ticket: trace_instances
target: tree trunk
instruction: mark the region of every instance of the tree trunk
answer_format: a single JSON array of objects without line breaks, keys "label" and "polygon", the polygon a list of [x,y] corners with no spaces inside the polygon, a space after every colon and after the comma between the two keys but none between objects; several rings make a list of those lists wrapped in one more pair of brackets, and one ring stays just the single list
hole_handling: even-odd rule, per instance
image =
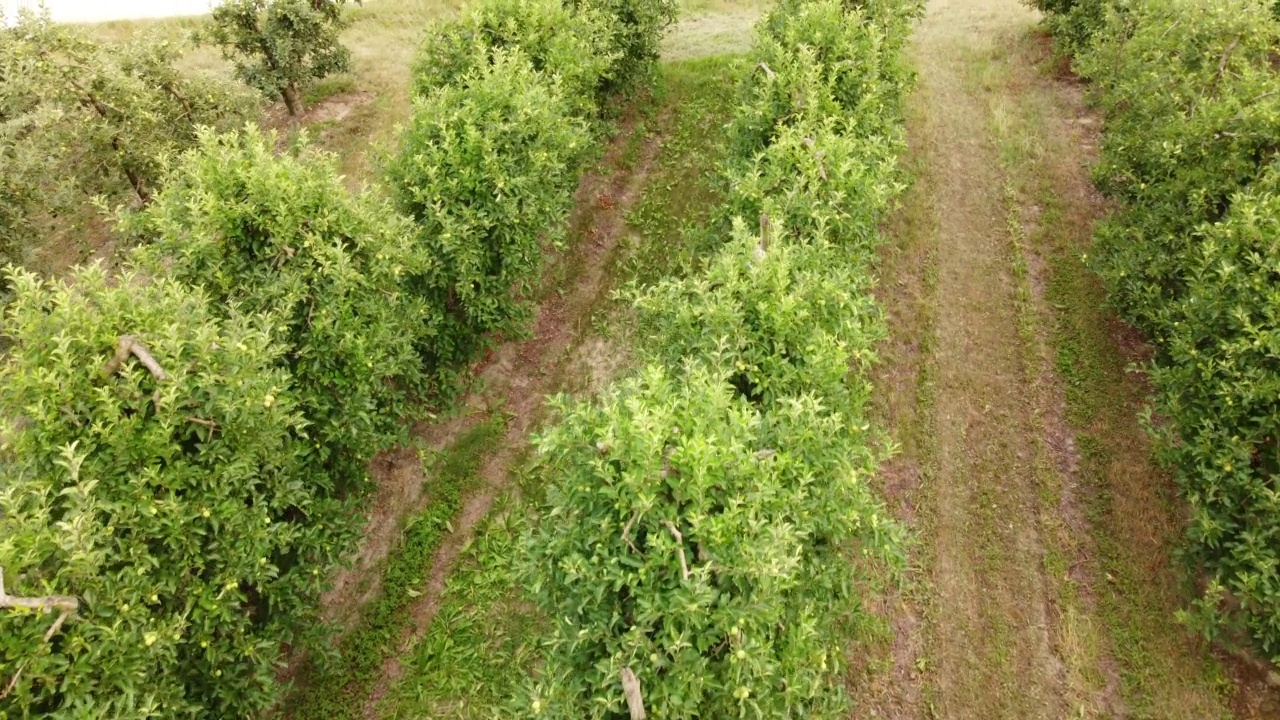
[{"label": "tree trunk", "polygon": [[301,114],[303,110],[302,102],[297,86],[291,84],[282,89],[282,96],[288,109],[290,115],[295,117]]}]

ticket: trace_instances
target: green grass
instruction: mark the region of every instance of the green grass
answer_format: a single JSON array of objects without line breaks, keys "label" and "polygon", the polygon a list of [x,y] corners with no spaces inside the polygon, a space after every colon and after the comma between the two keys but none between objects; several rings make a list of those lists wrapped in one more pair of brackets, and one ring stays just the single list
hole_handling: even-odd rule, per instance
[{"label": "green grass", "polygon": [[681,275],[695,269],[702,258],[722,241],[726,228],[715,216],[724,195],[716,173],[726,154],[719,131],[730,119],[741,70],[735,56],[719,56],[666,63],[654,94],[663,110],[654,120],[654,132],[662,137],[662,146],[638,204],[626,218],[636,237],[626,250],[615,273],[623,279],[643,284],[672,275]]},{"label": "green grass", "polygon": [[[1227,717],[1224,671],[1206,646],[1175,621],[1175,612],[1189,600],[1187,571],[1173,560],[1180,538],[1181,513],[1168,477],[1156,467],[1136,415],[1144,401],[1145,385],[1130,369],[1126,349],[1118,340],[1128,334],[1107,307],[1104,287],[1086,264],[1094,211],[1063,193],[1063,178],[1076,170],[1078,148],[1057,140],[1049,126],[1066,110],[1041,92],[1036,101],[1021,100],[1002,138],[1002,159],[1017,186],[1022,203],[1040,209],[1035,231],[1027,237],[1027,247],[1042,256],[1045,264],[1044,301],[1051,310],[1045,318],[1052,363],[1066,399],[1066,419],[1074,432],[1080,460],[1079,485],[1099,571],[1092,588],[1101,625],[1097,639],[1116,660],[1124,701],[1130,717],[1158,719]],[[1021,37],[1010,61],[1045,68],[1032,37]],[[1071,583],[1061,583],[1061,605],[1087,613],[1081,591]],[[996,78],[999,83],[1052,82],[1025,69],[1010,76]],[[1051,568],[1062,576],[1060,563]]]},{"label": "green grass", "polygon": [[405,674],[384,703],[382,717],[391,719],[412,718],[492,718],[515,697],[520,684],[528,677],[539,656],[540,642],[549,624],[533,605],[520,575],[521,533],[527,521],[527,507],[509,494],[496,503],[490,519],[479,529],[476,542],[470,547],[449,579],[445,600],[425,636],[402,662]]},{"label": "green grass", "polygon": [[382,575],[381,593],[361,613],[359,622],[339,643],[334,657],[313,659],[303,670],[296,692],[282,704],[288,716],[301,719],[321,718],[336,720],[355,717],[373,682],[377,679],[383,659],[392,651],[408,618],[402,611],[413,603],[439,545],[451,528],[450,522],[460,509],[465,494],[475,487],[475,474],[485,456],[502,438],[506,418],[496,414],[488,420],[475,426],[441,454],[424,458],[424,471],[429,479],[426,491],[429,502],[423,512],[406,519],[401,541],[395,553],[387,559]]}]

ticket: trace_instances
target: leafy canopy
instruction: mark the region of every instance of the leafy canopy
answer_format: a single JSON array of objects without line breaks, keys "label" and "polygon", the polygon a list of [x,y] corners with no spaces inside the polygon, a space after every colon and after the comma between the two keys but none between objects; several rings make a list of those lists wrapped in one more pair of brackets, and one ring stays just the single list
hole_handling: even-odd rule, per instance
[{"label": "leafy canopy", "polygon": [[[170,280],[153,280],[131,270],[113,278],[97,265],[50,283],[17,271],[9,277],[15,291],[2,323],[9,349],[1,372],[0,563],[10,595],[77,595],[80,610],[46,641],[54,615],[0,610],[0,665],[17,681],[5,705],[27,717],[252,718],[274,701],[276,664],[283,644],[304,644],[310,636],[314,604],[337,549],[333,538],[308,518],[326,512],[328,502],[297,466],[303,452],[294,439],[305,425],[289,392],[290,376],[276,365],[283,352],[262,319],[235,315],[221,319],[203,294]],[[132,337],[152,356],[163,376],[153,374],[133,354],[114,358],[123,339]]]},{"label": "leafy canopy", "polygon": [[247,84],[269,97],[280,96],[285,102],[291,115],[297,115],[303,110],[300,91],[307,83],[350,69],[351,53],[341,42],[339,33],[348,24],[342,13],[346,0],[228,0],[214,8],[206,32],[206,40],[220,47],[225,58],[234,64],[238,76]]},{"label": "leafy canopy", "polygon": [[288,351],[279,361],[293,376],[294,390],[306,419],[312,482],[341,498],[360,493],[368,479],[367,463],[373,453],[397,440],[403,431],[398,419],[408,412],[407,399],[429,388],[430,373],[422,358],[433,350],[441,313],[411,289],[436,269],[425,249],[414,242],[411,226],[375,194],[353,194],[344,187],[333,157],[301,147],[298,156],[275,154],[275,138],[253,128],[236,133],[202,135],[198,147],[176,160],[166,187],[147,210],[125,220],[125,227],[144,241],[135,256],[143,266],[207,290],[219,308],[268,316]]}]

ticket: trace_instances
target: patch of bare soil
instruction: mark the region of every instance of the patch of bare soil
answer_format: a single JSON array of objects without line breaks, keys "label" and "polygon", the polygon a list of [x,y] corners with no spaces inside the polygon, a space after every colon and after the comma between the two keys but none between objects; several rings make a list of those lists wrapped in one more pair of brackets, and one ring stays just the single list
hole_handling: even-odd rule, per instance
[{"label": "patch of bare soil", "polygon": [[311,124],[330,122],[341,122],[360,109],[367,105],[375,99],[374,93],[366,91],[357,91],[332,96],[306,109],[301,121]]},{"label": "patch of bare soil", "polygon": [[577,237],[586,238],[575,249],[573,285],[564,293],[551,297],[538,308],[533,337],[525,342],[507,344],[496,351],[481,375],[486,392],[503,399],[503,411],[512,415],[498,449],[485,459],[479,470],[480,488],[467,499],[449,534],[436,552],[421,596],[407,611],[411,617],[394,650],[384,661],[381,674],[364,705],[363,717],[377,719],[380,702],[402,673],[401,659],[424,635],[439,609],[448,578],[458,558],[474,538],[475,531],[499,495],[508,488],[512,469],[526,447],[528,435],[540,419],[546,396],[561,390],[574,359],[596,357],[615,369],[618,363],[600,342],[593,345],[586,355],[573,351],[581,343],[588,318],[608,290],[608,265],[615,248],[628,236],[625,216],[638,200],[661,142],[658,138],[647,138],[637,161],[628,166],[621,161],[638,122],[630,118],[610,146],[601,166],[610,172],[593,172],[584,178],[576,195],[576,208],[569,222]]},{"label": "patch of bare soil", "polygon": [[367,91],[354,91],[333,95],[306,107],[299,116],[290,116],[283,102],[275,102],[268,106],[264,112],[261,124],[264,127],[277,132],[277,150],[282,150],[288,139],[288,129],[300,126],[304,127],[325,125],[340,124],[372,103],[377,98],[374,93]]}]

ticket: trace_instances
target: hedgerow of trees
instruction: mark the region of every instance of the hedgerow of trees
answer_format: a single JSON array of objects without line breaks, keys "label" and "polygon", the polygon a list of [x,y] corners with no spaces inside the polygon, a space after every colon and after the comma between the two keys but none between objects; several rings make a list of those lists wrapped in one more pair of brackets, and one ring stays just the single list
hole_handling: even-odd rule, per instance
[{"label": "hedgerow of trees", "polygon": [[884,322],[870,293],[877,224],[902,186],[894,165],[902,144],[900,99],[908,78],[898,56],[918,4],[881,14],[827,0],[784,3],[761,22],[740,112],[730,132],[739,155],[726,164],[728,239],[699,273],[629,292],[638,314],[644,369],[588,402],[558,401],[559,421],[538,440],[539,467],[549,487],[539,522],[525,542],[529,583],[554,627],[543,666],[518,700],[518,715],[561,718],[666,717],[843,717],[847,711],[839,679],[849,630],[864,621],[852,555],[889,568],[901,565],[899,532],[868,487],[886,446],[867,421],[868,372]]},{"label": "hedgerow of trees", "polygon": [[425,99],[438,89],[449,86],[466,86],[470,79],[483,77],[482,69],[495,61],[497,54],[519,50],[543,79],[554,79],[569,110],[583,119],[595,116],[614,63],[620,52],[613,44],[611,19],[595,10],[574,11],[557,0],[482,0],[470,6],[461,17],[440,23],[427,33],[413,66],[413,88],[417,97]]},{"label": "hedgerow of trees", "polygon": [[[136,55],[93,45],[43,21],[30,20],[1,36],[3,148],[5,197],[40,201],[33,178],[39,167],[23,142],[68,138],[67,154],[120,151],[76,167],[86,187],[96,166],[139,197],[121,212],[121,239],[138,244],[113,274],[95,265],[50,282],[14,269],[1,328],[8,348],[0,380],[0,706],[13,717],[256,718],[280,700],[279,666],[284,653],[318,649],[327,638],[316,607],[333,569],[355,547],[372,454],[404,437],[402,420],[443,399],[491,331],[520,332],[529,287],[540,271],[540,247],[559,238],[575,179],[616,61],[629,50],[621,34],[557,38],[549,27],[594,28],[621,21],[598,12],[540,4],[497,3],[436,32],[449,35],[486,22],[508,33],[447,76],[417,82],[423,94],[387,173],[394,204],[377,191],[352,192],[338,173],[334,159],[296,142],[281,153],[275,138],[218,109],[221,96],[187,97],[197,80],[175,71],[170,47]],[[283,94],[335,63],[340,2],[310,2],[307,33],[245,46],[243,76]],[[259,20],[300,17],[304,7],[284,2],[255,6]],[[40,132],[74,118],[94,143]],[[274,76],[269,52],[292,53],[288,73]],[[58,83],[27,84],[22,74],[49,73]],[[95,98],[110,103],[105,117],[94,105]],[[28,214],[9,223],[26,232]]]},{"label": "hedgerow of trees", "polygon": [[1097,102],[1107,118],[1096,183],[1119,207],[1098,229],[1091,259],[1120,312],[1148,335],[1156,351],[1149,367],[1154,404],[1149,420],[1160,456],[1170,465],[1190,511],[1184,555],[1203,580],[1203,594],[1184,617],[1211,638],[1250,643],[1269,660],[1280,663],[1280,512],[1274,487],[1280,475],[1280,368],[1275,361],[1279,299],[1275,291],[1280,263],[1280,167],[1280,81],[1273,57],[1280,32],[1272,4],[1256,0],[1078,0],[1074,3],[1040,2],[1063,48],[1073,53],[1078,70],[1094,82]]},{"label": "hedgerow of trees", "polygon": [[457,83],[438,86],[416,99],[413,117],[401,137],[401,152],[388,163],[387,175],[402,211],[415,221],[417,243],[438,263],[438,271],[423,279],[422,290],[430,303],[445,310],[445,320],[436,338],[436,353],[442,361],[456,364],[473,356],[490,333],[518,328],[528,319],[527,293],[540,272],[543,244],[557,239],[571,206],[578,165],[588,141],[587,124],[574,114],[561,86],[552,77],[537,71],[519,46],[494,51],[490,60],[459,76]]},{"label": "hedgerow of trees", "polygon": [[8,279],[14,290],[5,314],[5,336],[11,346],[0,376],[0,401],[4,406],[0,471],[0,563],[6,596],[72,596],[73,616],[13,606],[0,599],[1,704],[7,717],[242,717],[267,703],[282,644],[300,639],[313,612],[312,601],[338,548],[328,547],[308,516],[321,499],[298,467],[304,449],[292,437],[306,425],[289,392],[291,378],[276,363],[283,350],[262,317],[238,315],[220,319],[201,290],[127,271],[114,278],[96,265],[52,282],[16,270]]},{"label": "hedgerow of trees", "polygon": [[[402,438],[401,418],[409,413],[410,400],[429,391],[429,370],[422,357],[438,337],[442,313],[412,288],[436,268],[427,249],[415,242],[410,224],[373,193],[353,194],[344,188],[333,157],[299,146],[296,155],[276,155],[274,137],[251,128],[239,132],[203,135],[196,149],[174,162],[166,187],[149,207],[126,220],[125,227],[142,241],[134,260],[150,272],[204,288],[217,307],[266,317],[287,350],[280,363],[293,377],[293,390],[308,425],[304,434],[310,483],[333,499],[359,498],[366,488],[368,463],[372,454]],[[342,524],[343,509],[334,507],[324,524]]]}]

